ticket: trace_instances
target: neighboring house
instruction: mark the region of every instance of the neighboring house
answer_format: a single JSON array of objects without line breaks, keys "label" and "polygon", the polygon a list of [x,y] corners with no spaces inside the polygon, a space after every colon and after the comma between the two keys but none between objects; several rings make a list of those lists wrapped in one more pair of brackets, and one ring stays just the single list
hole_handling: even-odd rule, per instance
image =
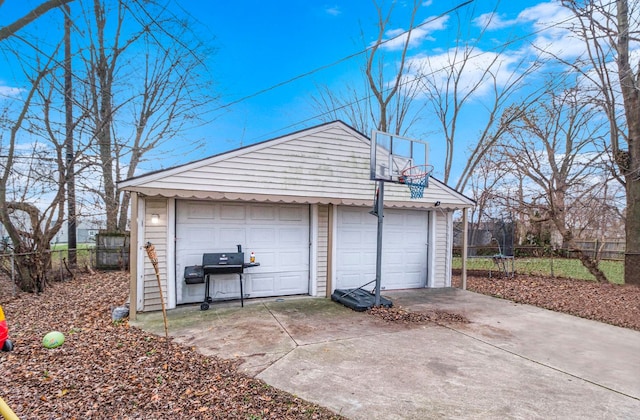
[{"label": "neighboring house", "polygon": [[[119,183],[119,188],[132,193],[131,250],[131,312],[159,310],[161,306],[155,273],[144,249],[145,242],[153,243],[157,251],[160,276],[166,305],[170,309],[179,304],[203,302],[204,284],[186,284],[183,278],[184,267],[200,264],[204,252],[236,252],[236,244],[241,244],[247,260],[251,251],[262,265],[245,270],[244,296],[259,297],[294,295],[330,296],[334,289],[358,287],[375,279],[377,218],[371,215],[376,185],[370,178],[370,140],[343,122],[337,121],[172,168],[135,177]],[[407,186],[387,182],[385,190],[383,265],[381,290],[451,286],[451,254],[453,239],[453,211],[471,207],[475,202],[433,178],[421,199],[411,199]],[[237,281],[212,281],[211,295],[215,298],[239,298],[239,285]]]},{"label": "neighboring house", "polygon": [[[95,237],[104,226],[106,224],[102,221],[92,220],[84,220],[82,219],[77,221],[76,230],[76,240],[78,244],[95,244]],[[68,224],[65,222],[60,230],[53,239],[52,243],[68,243]]]}]

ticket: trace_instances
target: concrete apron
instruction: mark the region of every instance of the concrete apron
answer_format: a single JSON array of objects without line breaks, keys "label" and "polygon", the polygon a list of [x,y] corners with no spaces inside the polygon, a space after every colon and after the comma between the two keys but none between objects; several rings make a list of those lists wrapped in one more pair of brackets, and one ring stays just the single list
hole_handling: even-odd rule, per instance
[{"label": "concrete apron", "polygon": [[[604,418],[636,418],[640,412],[640,332],[625,329],[456,289],[417,289],[384,293],[396,305],[412,311],[441,309],[462,314],[470,320],[470,324],[425,325],[388,323],[365,313],[358,313],[328,300],[305,297],[251,300],[241,309],[238,302],[214,303],[209,311],[200,311],[198,306],[187,306],[169,311],[169,331],[176,341],[197,348],[200,353],[242,359],[241,370],[279,388],[353,419],[500,418]],[[134,325],[160,335],[164,334],[161,312],[140,314]]]}]

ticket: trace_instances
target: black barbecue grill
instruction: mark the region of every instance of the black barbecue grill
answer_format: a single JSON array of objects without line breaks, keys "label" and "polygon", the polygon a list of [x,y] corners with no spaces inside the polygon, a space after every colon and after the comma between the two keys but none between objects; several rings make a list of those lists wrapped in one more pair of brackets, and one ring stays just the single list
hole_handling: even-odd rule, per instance
[{"label": "black barbecue grill", "polygon": [[238,274],[240,282],[240,292],[241,306],[244,306],[243,300],[244,296],[243,289],[243,279],[242,275],[245,268],[258,266],[261,264],[254,262],[244,263],[244,252],[242,252],[242,246],[238,245],[238,252],[216,253],[203,253],[202,271],[205,281],[205,297],[204,301],[201,305],[201,310],[209,310],[209,305],[212,301],[209,290],[210,286],[210,279],[212,275],[233,274]]}]

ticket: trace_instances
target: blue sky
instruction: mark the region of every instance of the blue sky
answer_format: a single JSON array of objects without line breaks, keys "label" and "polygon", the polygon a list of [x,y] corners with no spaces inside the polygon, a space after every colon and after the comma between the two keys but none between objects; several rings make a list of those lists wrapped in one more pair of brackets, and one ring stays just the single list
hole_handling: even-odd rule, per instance
[{"label": "blue sky", "polygon": [[[181,8],[198,20],[207,35],[213,36],[216,53],[206,60],[221,99],[213,106],[213,120],[210,125],[193,131],[192,135],[205,137],[207,147],[197,154],[172,160],[154,161],[146,170],[179,163],[286,134],[321,122],[311,99],[318,91],[318,86],[327,86],[337,92],[348,83],[361,84],[365,55],[359,55],[280,87],[271,89],[275,85],[361,52],[376,39],[378,29],[376,11],[371,0],[304,1],[300,0],[248,1],[183,1],[173,1],[174,10],[179,13]],[[509,1],[491,2],[477,0],[436,21],[432,18],[465,2],[445,0],[425,0],[421,5],[415,23],[433,22],[414,32],[414,41],[408,57],[416,63],[429,56],[435,66],[455,45],[456,41],[473,39],[477,34],[478,23],[494,11],[491,29],[477,44],[478,52],[489,52],[518,37],[530,36],[509,46],[502,69],[506,78],[510,66],[529,52],[533,43],[547,47],[552,46],[561,54],[578,54],[570,49],[580,45],[566,41],[564,32],[553,28],[552,24],[563,17],[556,2]],[[408,29],[411,1],[397,1],[385,37],[389,38]],[[443,161],[443,141],[433,130],[433,121],[427,121],[412,131],[413,136],[429,137],[434,162]],[[0,25],[5,24],[40,1],[26,0],[19,3],[8,0],[1,8]],[[21,85],[7,66],[0,66],[0,94]],[[462,132],[472,138],[477,130],[474,112],[469,112]],[[44,18],[33,29],[46,33],[48,24]],[[232,102],[266,89],[269,91],[230,106]],[[465,145],[460,145],[457,150],[457,161],[464,162]],[[482,108],[482,97],[479,93],[474,106]],[[479,69],[490,54],[476,61]],[[388,0],[380,3],[386,9],[392,3]],[[386,52],[391,56],[394,52],[390,45]]]},{"label": "blue sky", "polygon": [[[378,27],[376,11],[370,0],[351,0],[347,1],[265,1],[213,2],[208,5],[186,6],[216,37],[217,53],[212,59],[220,86],[221,104],[228,103],[362,51],[376,39]],[[233,106],[220,113],[214,124],[217,137],[210,150],[261,141],[318,123],[318,110],[312,106],[310,98],[317,93],[317,87],[326,85],[338,91],[348,83],[361,83],[365,55],[361,55]],[[508,1],[495,2],[475,1],[431,24],[413,34],[416,40],[409,52],[410,57],[437,56],[454,47],[459,35],[469,38],[477,37],[479,22],[491,12],[495,12],[492,28],[478,44],[481,50],[489,51],[519,37],[530,35],[511,47],[513,60],[519,59],[532,42],[547,47],[553,44],[558,51],[568,50],[560,33],[554,33],[554,28],[544,29],[563,16],[554,2]],[[423,1],[415,23],[425,22],[465,2],[461,1]],[[385,38],[408,29],[411,2],[397,1]],[[429,136],[433,161],[443,161],[443,141],[430,133],[428,128],[417,127],[413,136]],[[473,121],[464,127],[471,137],[475,134]],[[458,148],[460,158],[465,153],[463,145]],[[381,2],[386,8],[391,2]],[[508,63],[503,70],[509,72]]]}]

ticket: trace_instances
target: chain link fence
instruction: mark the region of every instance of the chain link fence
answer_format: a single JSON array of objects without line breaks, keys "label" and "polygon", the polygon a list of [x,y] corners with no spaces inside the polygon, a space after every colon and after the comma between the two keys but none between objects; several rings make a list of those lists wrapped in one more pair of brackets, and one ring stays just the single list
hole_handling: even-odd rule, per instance
[{"label": "chain link fence", "polygon": [[[80,248],[75,249],[76,259],[76,268],[84,269],[113,270],[128,270],[129,266],[129,242],[120,246],[110,246],[106,247],[96,246]],[[47,270],[48,276],[52,280],[63,280],[72,276],[71,269],[73,268],[69,266],[69,249],[66,248],[62,249],[54,249],[46,251],[51,256],[50,265]],[[4,276],[5,285],[10,282],[14,295],[18,292],[17,287],[17,259],[31,255],[35,256],[38,253],[15,253],[7,249],[0,251],[0,270]]]}]

